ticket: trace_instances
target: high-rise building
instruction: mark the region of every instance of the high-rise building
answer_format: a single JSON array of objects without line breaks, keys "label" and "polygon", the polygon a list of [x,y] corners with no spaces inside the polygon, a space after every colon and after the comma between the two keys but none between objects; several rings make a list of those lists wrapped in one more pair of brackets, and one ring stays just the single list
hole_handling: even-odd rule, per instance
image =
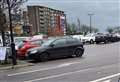
[{"label": "high-rise building", "polygon": [[66,21],[65,17],[66,19],[64,12],[59,10],[54,9],[42,6],[29,6],[27,7],[28,11],[28,17],[30,25],[32,25],[31,28],[32,35],[33,34],[42,33],[50,35],[50,36],[55,35],[64,35],[65,31],[64,33],[65,30],[63,30],[67,27],[65,27],[66,25]]}]

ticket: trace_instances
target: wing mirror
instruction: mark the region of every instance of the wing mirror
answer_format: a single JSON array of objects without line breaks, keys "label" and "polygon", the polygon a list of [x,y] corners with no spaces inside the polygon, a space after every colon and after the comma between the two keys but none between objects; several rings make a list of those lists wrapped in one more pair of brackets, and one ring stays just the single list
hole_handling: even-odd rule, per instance
[{"label": "wing mirror", "polygon": [[54,47],[56,45],[54,44],[50,44],[50,47]]}]

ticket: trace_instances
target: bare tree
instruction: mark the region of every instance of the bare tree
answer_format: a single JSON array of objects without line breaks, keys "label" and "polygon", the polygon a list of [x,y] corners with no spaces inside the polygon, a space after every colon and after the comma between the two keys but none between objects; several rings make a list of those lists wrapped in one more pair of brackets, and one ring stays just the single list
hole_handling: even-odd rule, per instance
[{"label": "bare tree", "polygon": [[16,60],[16,56],[15,47],[13,35],[13,31],[12,27],[13,28],[12,21],[12,17],[11,17],[13,12],[14,13],[20,8],[20,4],[21,5],[26,1],[28,0],[1,0],[2,4],[0,4],[0,6],[1,6],[3,10],[8,9],[9,19],[10,35],[11,39],[11,43],[12,57],[12,61],[13,65],[16,65],[17,64]]},{"label": "bare tree", "polygon": [[109,33],[113,33],[114,31],[115,30],[111,27],[109,27],[105,30]]}]

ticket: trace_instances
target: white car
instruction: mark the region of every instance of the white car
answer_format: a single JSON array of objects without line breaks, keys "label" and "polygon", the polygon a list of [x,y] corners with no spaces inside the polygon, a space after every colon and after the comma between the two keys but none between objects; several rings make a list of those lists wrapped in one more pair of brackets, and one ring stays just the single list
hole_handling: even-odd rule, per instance
[{"label": "white car", "polygon": [[90,33],[92,34],[89,34],[83,37],[81,37],[81,42],[86,43],[87,42],[91,43],[91,44],[95,42],[95,33]]},{"label": "white car", "polygon": [[118,36],[116,37],[120,38],[120,33],[116,33],[115,36]]}]

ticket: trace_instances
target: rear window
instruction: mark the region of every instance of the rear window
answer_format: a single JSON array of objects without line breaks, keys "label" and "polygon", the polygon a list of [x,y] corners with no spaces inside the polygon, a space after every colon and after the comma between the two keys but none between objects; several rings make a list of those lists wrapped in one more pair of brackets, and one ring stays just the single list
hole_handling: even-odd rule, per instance
[{"label": "rear window", "polygon": [[18,47],[19,49],[23,47],[24,46],[24,42],[20,42],[18,45]]}]

